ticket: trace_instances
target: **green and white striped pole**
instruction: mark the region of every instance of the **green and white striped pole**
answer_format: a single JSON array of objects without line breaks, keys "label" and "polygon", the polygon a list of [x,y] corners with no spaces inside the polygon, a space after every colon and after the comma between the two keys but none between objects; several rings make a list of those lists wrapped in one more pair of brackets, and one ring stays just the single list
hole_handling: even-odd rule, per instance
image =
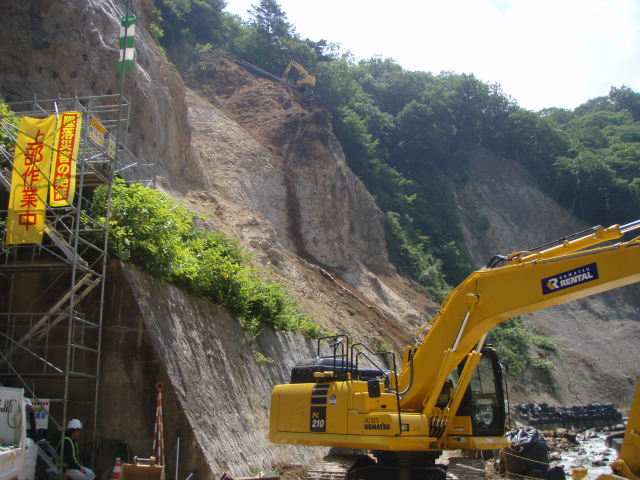
[{"label": "green and white striped pole", "polygon": [[118,64],[117,70],[121,75],[121,84],[117,127],[116,134],[116,148],[113,167],[114,175],[117,171],[119,162],[119,156],[121,136],[121,126],[124,95],[125,79],[125,72],[133,70],[134,62],[135,19],[135,15],[130,14],[130,6],[131,0],[127,0],[127,5],[125,14],[122,18],[119,41],[120,49],[120,60]]},{"label": "green and white striped pole", "polygon": [[120,48],[120,55],[117,72],[132,71],[134,66],[134,57],[135,23],[136,17],[133,15],[125,15],[122,19],[120,30],[119,44]]}]

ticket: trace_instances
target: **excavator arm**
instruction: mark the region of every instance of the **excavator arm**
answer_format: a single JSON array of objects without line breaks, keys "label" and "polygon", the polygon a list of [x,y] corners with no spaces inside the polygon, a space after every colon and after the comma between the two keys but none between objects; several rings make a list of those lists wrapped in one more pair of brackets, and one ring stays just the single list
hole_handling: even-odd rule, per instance
[{"label": "excavator arm", "polygon": [[596,480],[640,480],[640,380],[637,386],[635,398],[629,415],[624,436],[618,457],[611,465],[612,473],[599,475]]}]

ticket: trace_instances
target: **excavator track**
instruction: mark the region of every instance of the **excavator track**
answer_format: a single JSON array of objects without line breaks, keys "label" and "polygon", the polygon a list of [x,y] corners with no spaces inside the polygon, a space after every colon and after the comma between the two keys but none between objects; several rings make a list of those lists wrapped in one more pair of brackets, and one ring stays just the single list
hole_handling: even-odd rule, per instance
[{"label": "excavator track", "polygon": [[[374,466],[375,462],[369,457],[365,455],[330,455],[314,465],[308,470],[307,480],[350,480],[349,476],[351,472],[371,466],[374,470],[366,474],[364,478],[384,478],[383,472],[384,466],[380,471]],[[485,480],[485,462],[481,459],[454,457],[451,457],[446,468],[446,480]],[[426,471],[424,478],[437,478],[427,473]],[[443,473],[441,478],[445,478]]]}]

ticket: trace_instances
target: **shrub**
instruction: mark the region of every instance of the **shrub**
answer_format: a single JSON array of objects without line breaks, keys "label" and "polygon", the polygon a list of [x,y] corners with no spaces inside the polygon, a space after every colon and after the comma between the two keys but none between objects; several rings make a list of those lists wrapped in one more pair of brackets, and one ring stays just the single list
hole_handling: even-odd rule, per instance
[{"label": "shrub", "polygon": [[546,350],[555,351],[556,347],[552,341],[543,337],[531,334],[528,330],[526,325],[522,317],[514,317],[494,327],[489,333],[487,342],[494,344],[500,355],[502,361],[508,365],[510,373],[516,375],[520,375],[528,368],[533,368],[542,374],[547,380],[551,381],[551,373],[554,367],[552,362],[532,356],[531,349],[533,345]]},{"label": "shrub", "polygon": [[[114,256],[130,263],[162,280],[176,285],[197,296],[210,300],[241,317],[243,328],[252,335],[257,336],[266,328],[282,331],[297,331],[314,339],[322,334],[321,329],[305,315],[299,312],[296,303],[283,286],[265,277],[252,265],[250,255],[244,252],[238,241],[218,231],[208,231],[197,227],[206,217],[179,203],[159,191],[136,185],[128,185],[120,179],[113,184],[109,232],[109,253]],[[94,196],[93,214],[106,223],[108,187],[99,187]]]}]

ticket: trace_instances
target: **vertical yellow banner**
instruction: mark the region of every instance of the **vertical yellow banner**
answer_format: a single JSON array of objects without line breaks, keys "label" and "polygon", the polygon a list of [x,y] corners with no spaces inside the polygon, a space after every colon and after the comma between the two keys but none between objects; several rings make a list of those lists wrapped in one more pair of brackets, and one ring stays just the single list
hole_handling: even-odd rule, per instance
[{"label": "vertical yellow banner", "polygon": [[45,119],[22,117],[14,158],[14,164],[7,222],[7,244],[42,243],[49,181],[48,176],[50,169],[56,117],[52,116]]},{"label": "vertical yellow banner", "polygon": [[51,179],[49,201],[51,206],[55,207],[69,205],[73,202],[75,186],[76,172],[76,161],[78,153],[82,116],[80,112],[66,112],[61,114],[56,131],[54,145],[53,159],[51,167]]}]

